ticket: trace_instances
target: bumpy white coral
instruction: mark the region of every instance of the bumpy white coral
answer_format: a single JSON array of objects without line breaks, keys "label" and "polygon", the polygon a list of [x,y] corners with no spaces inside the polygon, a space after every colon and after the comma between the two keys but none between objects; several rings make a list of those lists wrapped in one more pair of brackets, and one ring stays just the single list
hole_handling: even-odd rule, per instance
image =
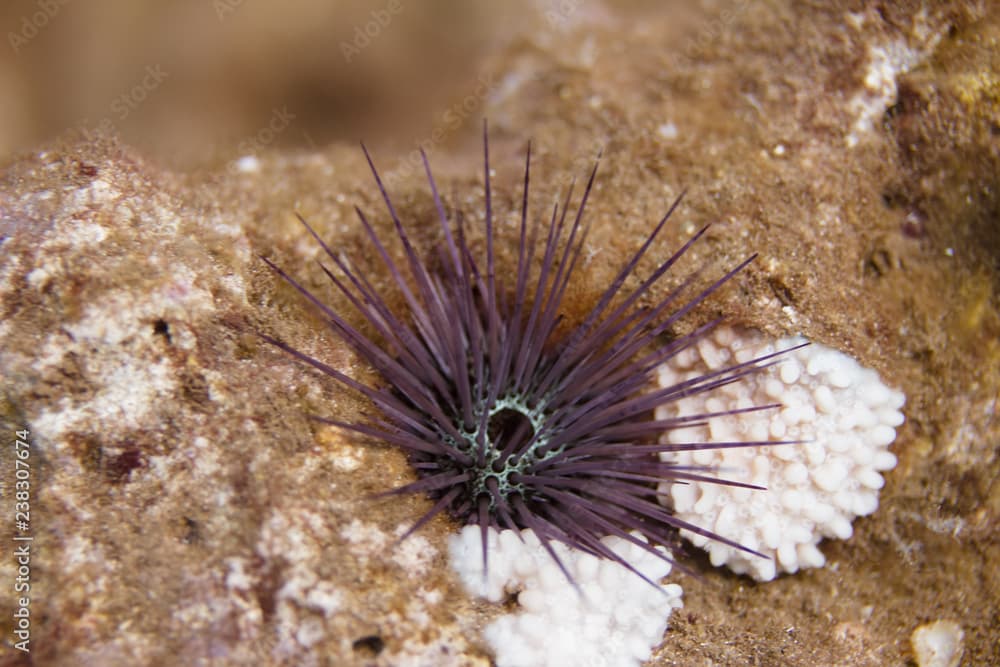
[{"label": "bumpy white coral", "polygon": [[[655,588],[619,564],[557,544],[552,546],[579,587],[579,593],[569,582],[532,531],[501,531],[489,530],[487,576],[483,577],[481,539],[478,527],[468,526],[450,540],[451,563],[470,593],[499,602],[505,594],[519,591],[517,601],[523,611],[502,616],[484,630],[484,637],[494,651],[497,667],[564,667],[571,664],[588,667],[634,667],[650,657],[652,649],[661,641],[671,611],[682,606],[680,585],[672,584]],[[654,582],[670,572],[669,563],[618,537],[605,537],[603,542]]]},{"label": "bumpy white coral", "polygon": [[[660,455],[679,464],[717,467],[719,477],[764,486],[767,492],[703,483],[660,485],[664,500],[679,517],[769,556],[770,561],[685,531],[685,538],[708,551],[713,565],[727,564],[736,573],[747,573],[759,581],[774,579],[778,571],[794,572],[801,568],[822,566],[826,559],[816,546],[823,537],[850,538],[853,518],[874,513],[884,481],[880,472],[894,468],[897,458],[887,449],[903,419],[904,394],[886,387],[873,370],[864,368],[847,355],[815,343],[782,356],[778,364],[733,384],[659,408],[657,418],[741,409],[771,403],[782,403],[782,408],[711,418],[706,425],[666,432],[664,442],[775,440],[808,440],[802,444],[697,451]],[[787,338],[771,344],[755,333],[719,327],[711,336],[659,367],[659,385],[666,386],[804,342],[803,338]]]}]

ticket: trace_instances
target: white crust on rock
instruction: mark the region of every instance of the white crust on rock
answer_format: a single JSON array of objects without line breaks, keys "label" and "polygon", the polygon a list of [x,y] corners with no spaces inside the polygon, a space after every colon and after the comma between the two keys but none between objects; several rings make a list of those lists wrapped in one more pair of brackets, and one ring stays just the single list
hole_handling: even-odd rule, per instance
[{"label": "white crust on rock", "polygon": [[[766,492],[695,481],[689,484],[661,484],[662,499],[681,518],[771,557],[764,559],[688,531],[681,532],[691,543],[708,551],[712,563],[765,582],[780,573],[824,565],[825,559],[817,545],[822,538],[849,539],[854,517],[873,513],[878,505],[878,493],[884,482],[881,473],[896,466],[896,458],[888,449],[903,418],[904,394],[884,386],[876,373],[840,352],[815,343],[783,355],[777,364],[734,383],[659,407],[657,419],[780,403],[781,408],[712,418],[704,425],[667,431],[661,441],[668,443],[756,440],[805,440],[800,444],[663,453],[660,458],[683,465],[715,467],[718,477],[767,487]],[[658,382],[663,387],[806,342],[798,337],[769,342],[757,333],[723,327],[659,367]]]},{"label": "white crust on rock", "polygon": [[[551,545],[579,587],[579,592],[569,581],[532,531],[489,530],[487,575],[483,577],[481,538],[478,526],[467,526],[450,540],[451,562],[469,593],[498,603],[506,593],[518,593],[519,612],[503,615],[485,628],[483,635],[495,654],[497,667],[564,667],[568,665],[586,665],[590,667],[636,667],[651,656],[653,648],[661,642],[671,610],[682,607],[680,586],[672,583],[655,588],[618,563],[555,543]],[[670,564],[624,539],[608,536],[601,541],[650,579],[656,582],[670,572]]]}]

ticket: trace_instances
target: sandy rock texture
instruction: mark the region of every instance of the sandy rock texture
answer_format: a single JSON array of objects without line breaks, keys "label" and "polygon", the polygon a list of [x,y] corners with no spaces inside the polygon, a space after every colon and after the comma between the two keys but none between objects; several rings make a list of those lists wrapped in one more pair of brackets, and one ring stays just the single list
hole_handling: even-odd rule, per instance
[{"label": "sandy rock texture", "polygon": [[[986,3],[704,2],[665,12],[659,4],[568,2],[526,4],[515,35],[477,62],[481,76],[453,96],[415,141],[428,147],[448,209],[482,219],[480,117],[489,116],[498,211],[518,206],[524,145],[532,138],[535,211],[540,211],[604,149],[589,209],[591,249],[569,302],[584,310],[682,189],[688,192],[657,258],[705,223],[714,225],[674,276],[704,267],[702,280],[756,252],[761,255],[736,281],[682,325],[687,329],[718,314],[776,337],[796,333],[844,351],[906,393],[906,419],[893,447],[900,463],[888,476],[877,514],[857,521],[850,541],[823,545],[827,567],[761,584],[712,568],[702,556],[687,561],[702,579],[679,577],[686,598],[649,665],[916,665],[910,637],[917,627],[943,619],[961,628],[965,665],[1000,662],[1000,449],[1000,224],[1000,10]],[[429,507],[423,498],[372,501],[365,496],[413,479],[402,453],[316,425],[307,414],[351,418],[367,408],[363,402],[259,340],[254,332],[268,332],[366,382],[376,381],[291,289],[272,275],[257,255],[273,258],[344,311],[315,262],[318,249],[294,218],[301,211],[334,246],[363,264],[377,287],[390,279],[369,254],[352,206],[362,206],[384,234],[392,228],[359,150],[343,141],[322,149],[262,150],[230,165],[172,170],[107,132],[77,131],[6,160],[0,179],[0,349],[4,545],[17,534],[8,494],[15,465],[14,432],[31,430],[31,654],[12,647],[17,599],[0,595],[0,665],[490,665],[479,631],[499,610],[467,599],[446,563],[446,540],[458,528],[443,517],[400,545],[395,537]],[[418,243],[433,244],[433,202],[408,150],[384,149],[374,155]],[[5,556],[0,569],[4,589],[17,577],[17,561]],[[498,234],[514,239],[509,216]]]}]

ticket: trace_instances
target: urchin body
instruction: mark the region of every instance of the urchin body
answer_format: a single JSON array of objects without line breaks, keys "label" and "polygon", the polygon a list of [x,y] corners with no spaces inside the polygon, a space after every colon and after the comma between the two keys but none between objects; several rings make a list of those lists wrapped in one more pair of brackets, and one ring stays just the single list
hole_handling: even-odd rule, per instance
[{"label": "urchin body", "polygon": [[[529,222],[530,147],[526,158],[516,265],[498,276],[495,255],[488,145],[484,129],[485,207],[485,256],[476,256],[461,222],[449,221],[425,156],[424,164],[437,210],[443,242],[434,253],[421,254],[414,247],[370,158],[365,152],[403,248],[406,262],[395,261],[360,209],[357,215],[406,306],[398,314],[368,280],[332,250],[306,225],[338,270],[322,269],[378,335],[374,341],[269,261],[272,267],[322,311],[331,327],[383,376],[387,387],[369,387],[269,336],[264,338],[370,399],[382,414],[359,422],[316,418],[405,448],[420,479],[386,493],[428,493],[436,502],[409,532],[444,511],[465,522],[480,525],[485,562],[487,528],[532,529],[558,563],[552,540],[630,566],[600,540],[613,534],[668,559],[654,544],[674,545],[679,527],[743,548],[674,516],[656,501],[656,483],[706,479],[729,485],[708,471],[660,461],[659,453],[765,444],[756,442],[660,444],[658,438],[666,431],[705,422],[712,413],[657,420],[652,411],[664,404],[732,382],[770,362],[766,357],[649,392],[648,379],[662,361],[699,341],[716,322],[661,345],[661,338],[676,323],[753,259],[749,258],[706,289],[684,299],[686,283],[648,307],[638,304],[705,230],[701,230],[629,293],[622,289],[680,201],[679,197],[581,321],[560,334],[563,298],[585,245],[584,210],[597,172],[594,166],[575,213],[569,215],[573,185],[563,202],[554,204],[547,226]],[[771,408],[760,406],[725,413]]]}]

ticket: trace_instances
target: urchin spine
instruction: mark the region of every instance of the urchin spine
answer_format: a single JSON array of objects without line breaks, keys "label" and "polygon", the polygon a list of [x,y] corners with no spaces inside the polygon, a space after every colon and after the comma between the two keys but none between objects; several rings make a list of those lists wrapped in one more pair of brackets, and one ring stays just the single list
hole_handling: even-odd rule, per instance
[{"label": "urchin spine", "polygon": [[[647,382],[660,363],[696,343],[717,324],[716,320],[653,350],[659,337],[755,259],[753,255],[693,297],[680,301],[689,279],[647,309],[637,304],[706,230],[700,230],[627,296],[622,289],[680,202],[675,202],[578,325],[561,338],[556,335],[564,295],[580,259],[587,235],[583,215],[598,169],[594,164],[575,214],[569,217],[572,184],[562,206],[556,203],[541,236],[537,217],[529,227],[530,145],[525,162],[517,263],[513,288],[497,278],[488,143],[484,125],[485,266],[476,260],[460,217],[453,232],[426,157],[422,157],[444,240],[438,253],[441,268],[434,272],[414,247],[366,149],[365,155],[402,246],[409,281],[360,208],[358,219],[404,301],[407,313],[398,316],[365,276],[353,270],[302,220],[343,277],[322,266],[324,273],[383,339],[384,349],[271,262],[264,260],[322,312],[333,329],[383,375],[390,388],[369,387],[269,336],[264,338],[370,399],[382,414],[365,422],[317,419],[406,448],[420,479],[385,493],[429,493],[437,502],[409,530],[414,531],[443,511],[480,527],[485,570],[487,528],[530,528],[558,563],[550,542],[554,540],[631,567],[599,540],[612,534],[668,559],[654,544],[672,545],[678,529],[686,529],[752,553],[749,549],[677,518],[656,502],[656,482],[694,480],[758,488],[716,478],[711,471],[659,461],[656,454],[776,443],[750,442],[660,444],[655,441],[664,430],[683,428],[713,418],[711,413],[664,419],[652,418],[652,411],[663,404],[729,384],[774,362],[774,354],[731,366],[654,391],[646,391]],[[536,275],[532,276],[538,240],[542,248]]]}]

